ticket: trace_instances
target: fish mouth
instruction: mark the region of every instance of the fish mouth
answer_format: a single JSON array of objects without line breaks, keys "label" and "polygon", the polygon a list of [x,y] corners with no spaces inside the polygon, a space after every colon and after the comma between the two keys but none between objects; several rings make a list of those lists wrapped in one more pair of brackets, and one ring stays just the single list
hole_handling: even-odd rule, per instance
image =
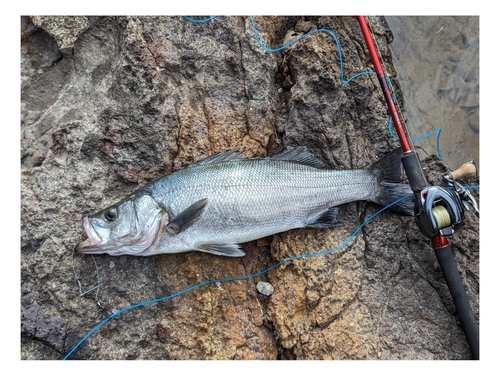
[{"label": "fish mouth", "polygon": [[76,246],[76,251],[79,253],[93,253],[96,247],[100,247],[105,243],[101,237],[94,228],[88,217],[83,217],[83,226],[88,238],[80,243]]},{"label": "fish mouth", "polygon": [[163,222],[163,216],[160,209],[153,218],[148,222],[143,230],[139,229],[118,239],[113,239],[105,234],[100,235],[88,217],[83,217],[83,226],[88,238],[77,245],[75,251],[81,254],[97,254],[106,253],[113,256],[126,255],[147,255],[150,247],[157,242],[162,232]]}]

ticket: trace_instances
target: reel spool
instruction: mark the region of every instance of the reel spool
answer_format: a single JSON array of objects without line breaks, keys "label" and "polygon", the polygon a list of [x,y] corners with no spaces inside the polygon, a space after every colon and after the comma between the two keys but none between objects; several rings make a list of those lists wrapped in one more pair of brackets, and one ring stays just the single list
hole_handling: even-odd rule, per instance
[{"label": "reel spool", "polygon": [[431,239],[439,235],[445,236],[449,236],[453,234],[455,227],[461,224],[463,215],[465,209],[469,210],[468,202],[472,205],[475,213],[479,215],[477,204],[468,190],[455,181],[458,179],[465,179],[475,177],[477,173],[476,168],[472,161],[464,164],[456,170],[444,176],[444,178],[453,189],[449,190],[439,186],[433,186],[423,189],[418,196],[415,202],[415,218],[418,226],[424,235]]},{"label": "reel spool", "polygon": [[460,225],[462,220],[464,209],[463,205],[460,199],[454,192],[438,186],[432,186],[423,190],[415,202],[415,218],[418,226],[424,235],[431,239],[439,235],[448,236],[452,235],[456,226]]}]

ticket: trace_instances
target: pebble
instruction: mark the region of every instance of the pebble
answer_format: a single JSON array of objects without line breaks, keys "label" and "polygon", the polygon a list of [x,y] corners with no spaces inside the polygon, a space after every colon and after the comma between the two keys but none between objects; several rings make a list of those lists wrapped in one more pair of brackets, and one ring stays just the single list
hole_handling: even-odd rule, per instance
[{"label": "pebble", "polygon": [[270,283],[266,282],[259,281],[256,286],[257,289],[259,293],[263,294],[261,295],[269,296],[274,292],[274,288]]}]

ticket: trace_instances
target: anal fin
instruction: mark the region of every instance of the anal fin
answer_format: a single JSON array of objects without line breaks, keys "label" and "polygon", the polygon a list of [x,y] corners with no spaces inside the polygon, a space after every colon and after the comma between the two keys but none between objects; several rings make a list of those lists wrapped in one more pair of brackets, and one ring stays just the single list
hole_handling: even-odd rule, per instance
[{"label": "anal fin", "polygon": [[338,208],[336,207],[332,207],[327,210],[314,219],[314,220],[305,227],[309,228],[328,228],[343,225],[337,220]]}]

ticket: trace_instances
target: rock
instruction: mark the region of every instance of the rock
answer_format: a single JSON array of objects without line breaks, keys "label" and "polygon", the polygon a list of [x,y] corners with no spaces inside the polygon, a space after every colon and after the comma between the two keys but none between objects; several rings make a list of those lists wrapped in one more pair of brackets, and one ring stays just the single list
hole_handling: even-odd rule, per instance
[{"label": "rock", "polygon": [[[23,322],[21,348],[22,359],[51,359],[64,357],[74,343],[112,313],[120,314],[98,329],[71,358],[112,359],[469,359],[471,354],[429,241],[419,233],[413,219],[385,211],[361,230],[350,245],[332,254],[295,260],[269,271],[265,279],[275,288],[269,299],[260,296],[252,279],[205,284],[176,297],[124,311],[132,305],[180,292],[207,281],[255,274],[288,257],[333,249],[341,245],[363,221],[380,208],[362,201],[341,206],[339,216],[344,226],[331,229],[305,229],[291,231],[242,245],[246,256],[237,260],[194,252],[145,258],[73,255],[74,246],[84,238],[81,218],[116,201],[146,183],[218,151],[240,147],[248,157],[272,155],[303,144],[330,168],[361,168],[399,145],[386,133],[387,113],[376,78],[363,76],[342,87],[337,47],[329,34],[317,33],[302,40],[283,53],[268,53],[257,44],[249,17],[218,17],[206,23],[192,23],[182,17],[64,17],[23,18],[21,135],[21,286]],[[342,46],[345,78],[372,68],[355,17],[285,17],[254,17],[261,40],[276,48],[290,29],[323,28],[334,30]],[[475,315],[479,318],[479,220],[468,212],[464,225],[452,239],[455,254]],[[373,17],[378,32],[374,34],[385,61],[391,61],[383,24]],[[446,170],[442,163],[433,158],[423,164],[439,178]],[[108,283],[80,297],[81,293],[103,282]],[[278,91],[287,76],[287,86]]]},{"label": "rock", "polygon": [[294,30],[298,32],[306,33],[312,30],[315,30],[316,28],[315,22],[307,21],[300,19],[302,20],[297,21]]},{"label": "rock", "polygon": [[274,292],[274,288],[271,284],[267,282],[259,281],[256,286],[258,292],[263,295],[267,297],[269,297]]},{"label": "rock", "polygon": [[80,36],[84,32],[89,28],[89,18],[82,16],[34,16],[30,18],[33,25],[42,29],[51,37],[54,38],[60,50],[70,49],[74,47],[74,43]]}]

